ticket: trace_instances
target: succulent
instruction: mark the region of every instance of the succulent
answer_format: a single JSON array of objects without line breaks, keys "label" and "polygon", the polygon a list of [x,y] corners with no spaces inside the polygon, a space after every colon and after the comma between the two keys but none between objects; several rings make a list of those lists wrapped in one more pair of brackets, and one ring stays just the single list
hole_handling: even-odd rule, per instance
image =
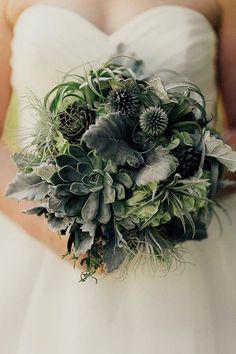
[{"label": "succulent", "polygon": [[164,133],[167,127],[168,123],[168,117],[165,111],[161,108],[157,106],[155,106],[147,109],[142,113],[139,120],[140,126],[144,133],[145,133],[154,137],[158,137]]},{"label": "succulent", "polygon": [[135,117],[138,113],[140,106],[140,95],[137,86],[136,86],[129,81],[127,84],[123,84],[112,90],[110,92],[107,98],[107,105],[110,111],[113,112],[118,112],[126,116],[127,117],[131,118]]},{"label": "succulent", "polygon": [[189,148],[185,148],[181,149],[177,154],[177,157],[179,161],[179,165],[176,172],[180,173],[183,178],[194,176],[195,173],[198,169],[200,164],[201,158],[201,153],[193,147],[187,147]]},{"label": "succulent", "polygon": [[88,128],[91,124],[95,122],[95,113],[93,109],[87,105],[81,106],[78,102],[74,102],[74,103],[68,106],[65,111],[58,113],[59,121],[59,130],[63,136],[69,143],[74,144],[79,143],[80,140],[83,134]]},{"label": "succulent", "polygon": [[119,200],[126,198],[126,189],[131,188],[132,182],[128,174],[118,171],[116,167],[112,164],[110,160],[106,162],[99,157],[92,150],[88,153],[81,147],[71,145],[67,154],[57,156],[56,161],[59,170],[52,175],[51,180],[53,185],[51,188],[51,197],[49,200],[49,206],[51,210],[60,216],[66,215],[72,217],[81,217],[87,222],[95,220],[103,224],[107,223],[111,216],[111,205],[116,199]]}]

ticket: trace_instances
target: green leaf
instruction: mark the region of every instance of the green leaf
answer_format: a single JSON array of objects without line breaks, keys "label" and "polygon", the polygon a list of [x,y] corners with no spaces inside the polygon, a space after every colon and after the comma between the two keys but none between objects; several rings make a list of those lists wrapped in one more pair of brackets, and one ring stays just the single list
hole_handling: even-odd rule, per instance
[{"label": "green leaf", "polygon": [[180,132],[179,135],[181,138],[181,139],[185,145],[190,146],[194,146],[194,141],[191,135],[192,134],[190,134],[187,132]]},{"label": "green leaf", "polygon": [[86,196],[81,196],[77,197],[73,196],[74,197],[69,198],[66,202],[64,206],[65,212],[68,216],[72,217],[73,216],[79,216],[82,208],[84,205],[86,200]]},{"label": "green leaf", "polygon": [[107,204],[114,203],[115,199],[115,194],[116,196],[115,189],[109,185],[105,183],[104,182],[103,191],[102,191],[104,198],[104,203]]},{"label": "green leaf", "polygon": [[85,151],[82,147],[75,145],[70,145],[69,150],[70,155],[76,159],[80,162],[86,162],[90,163],[90,160]]},{"label": "green leaf", "polygon": [[178,165],[178,159],[174,156],[169,154],[169,149],[159,146],[148,154],[145,162],[145,166],[140,170],[137,176],[137,180],[136,182],[138,186],[145,185],[152,181],[158,182],[166,180],[176,169]]},{"label": "green leaf", "polygon": [[232,150],[232,148],[221,140],[211,135],[209,131],[208,130],[205,134],[204,139],[206,151],[206,156],[212,157],[216,159],[222,164],[227,167],[229,171],[234,172],[236,171],[236,152]]},{"label": "green leaf", "polygon": [[89,193],[90,191],[88,187],[83,183],[79,182],[75,182],[71,184],[70,188],[70,192],[74,194],[80,195],[84,195]]},{"label": "green leaf", "polygon": [[77,160],[71,156],[67,154],[62,154],[64,155],[60,155],[56,157],[56,162],[57,166],[59,166],[61,168],[65,166],[69,166],[68,165],[76,169],[77,168],[78,160]]},{"label": "green leaf", "polygon": [[59,199],[64,199],[64,198],[69,196],[71,195],[70,190],[70,188],[71,184],[69,183],[67,184],[60,184],[55,187],[55,197]]},{"label": "green leaf", "polygon": [[117,182],[124,185],[126,189],[130,189],[132,187],[133,183],[130,177],[127,173],[120,173],[122,172],[119,173],[115,175],[114,175],[113,179]]},{"label": "green leaf", "polygon": [[19,172],[16,176],[12,182],[10,182],[5,193],[5,196],[11,199],[15,199],[19,201],[24,200],[29,200],[38,201],[43,200],[48,192],[48,182],[44,181],[38,176],[33,172],[26,174]]},{"label": "green leaf", "polygon": [[77,170],[70,166],[66,166],[62,168],[58,173],[61,179],[65,182],[78,182],[80,181],[82,176]]},{"label": "green leaf", "polygon": [[174,150],[180,143],[180,139],[178,138],[176,138],[172,140],[167,147],[169,150]]},{"label": "green leaf", "polygon": [[122,166],[126,164],[138,168],[143,163],[143,159],[142,155],[131,146],[129,145],[132,140],[132,133],[136,124],[132,120],[125,117],[118,113],[110,113],[110,114],[97,120],[96,124],[90,125],[89,129],[85,132],[83,136],[83,140],[89,148],[94,149],[96,153],[106,160],[110,160],[116,164]]},{"label": "green leaf", "polygon": [[81,211],[81,215],[85,221],[90,221],[94,219],[97,215],[99,208],[99,203],[100,191],[94,193],[90,193],[88,198],[83,207]]},{"label": "green leaf", "polygon": [[164,87],[160,78],[158,77],[150,81],[149,82],[150,86],[152,86],[155,90],[156,95],[164,102],[162,103],[169,103],[170,101],[169,95],[168,94]]},{"label": "green leaf", "polygon": [[125,197],[125,189],[123,185],[118,183],[114,183],[114,185],[113,185],[116,191],[116,195],[118,200],[124,199]]},{"label": "green leaf", "polygon": [[99,211],[97,217],[98,222],[102,223],[103,224],[107,224],[111,217],[111,206],[109,204],[105,204],[104,201],[104,197],[102,193],[100,195],[100,200]]},{"label": "green leaf", "polygon": [[140,202],[149,194],[151,194],[149,190],[149,193],[146,192],[148,191],[142,190],[135,190],[133,193],[132,197],[130,197],[127,201],[127,205],[130,206],[135,206]]}]

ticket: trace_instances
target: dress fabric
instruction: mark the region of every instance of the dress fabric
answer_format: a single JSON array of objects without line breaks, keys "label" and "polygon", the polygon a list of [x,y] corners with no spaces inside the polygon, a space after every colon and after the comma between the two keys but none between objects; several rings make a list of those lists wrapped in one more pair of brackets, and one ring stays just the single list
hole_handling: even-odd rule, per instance
[{"label": "dress fabric", "polygon": [[[93,278],[84,283],[79,283],[80,270],[76,269],[33,239],[5,216],[0,213],[0,354],[93,354],[142,354],[146,352],[150,354],[234,354],[236,345],[236,284],[235,280],[236,264],[236,195],[230,195],[222,200],[231,218],[231,224],[220,210],[219,215],[223,224],[223,233],[220,237],[219,226],[215,218],[210,225],[209,239],[199,242],[188,242],[184,244],[188,252],[186,264],[166,274],[160,271],[156,273],[139,268],[136,273],[129,271],[125,279],[119,280],[117,271],[98,277],[97,285]],[[19,107],[20,131],[25,132],[34,126],[34,114],[27,105],[26,97],[30,90],[41,98],[71,70],[75,73],[83,73],[84,66],[105,61],[116,49],[118,44],[123,42],[128,50],[144,61],[146,75],[172,69],[175,80],[187,79],[200,87],[207,99],[207,113],[215,114],[217,94],[216,77],[217,36],[206,17],[197,11],[182,6],[168,5],[153,8],[137,16],[112,34],[108,35],[75,12],[55,6],[39,5],[27,9],[20,16],[15,26],[12,44],[12,85],[17,94]]]}]

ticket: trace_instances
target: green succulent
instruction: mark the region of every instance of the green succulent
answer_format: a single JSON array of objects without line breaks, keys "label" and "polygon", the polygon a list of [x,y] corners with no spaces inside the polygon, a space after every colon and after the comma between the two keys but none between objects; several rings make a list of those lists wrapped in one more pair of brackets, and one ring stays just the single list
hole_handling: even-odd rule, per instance
[{"label": "green succulent", "polygon": [[68,153],[57,156],[56,161],[58,171],[54,173],[51,179],[52,186],[50,194],[49,205],[50,209],[60,216],[66,215],[72,217],[81,217],[87,222],[93,220],[105,224],[110,220],[112,211],[111,204],[118,200],[123,200],[126,196],[126,189],[131,188],[132,182],[128,174],[117,170],[117,168],[110,160],[104,161],[92,151],[88,153],[81,147],[70,145]]}]

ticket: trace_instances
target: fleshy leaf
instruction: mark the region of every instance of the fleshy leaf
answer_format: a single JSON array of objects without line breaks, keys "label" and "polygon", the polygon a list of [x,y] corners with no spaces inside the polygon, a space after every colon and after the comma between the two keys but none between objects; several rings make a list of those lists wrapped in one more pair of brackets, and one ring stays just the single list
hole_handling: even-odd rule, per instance
[{"label": "fleshy leaf", "polygon": [[38,201],[43,200],[48,192],[48,182],[44,181],[38,176],[33,172],[26,174],[19,172],[14,179],[8,186],[5,194],[6,196],[7,197],[11,199],[15,199],[19,201],[24,200],[31,200]]},{"label": "fleshy leaf", "polygon": [[119,173],[114,176],[114,180],[119,183],[124,185],[127,189],[130,189],[132,187],[133,183],[130,177],[127,173]]},{"label": "fleshy leaf", "polygon": [[97,192],[91,193],[90,193],[88,198],[85,203],[81,211],[81,215],[85,221],[89,221],[95,218],[97,215],[99,208],[99,201],[100,191]]},{"label": "fleshy leaf", "polygon": [[229,171],[234,172],[236,171],[236,152],[232,150],[232,148],[221,140],[211,135],[209,131],[207,131],[204,138],[205,141],[206,153],[207,156],[212,157],[216,159],[222,164],[227,167]]},{"label": "fleshy leaf", "polygon": [[136,124],[132,120],[125,117],[118,113],[110,113],[110,114],[97,120],[96,124],[90,125],[89,129],[84,133],[83,138],[88,147],[95,150],[97,154],[101,156],[104,160],[109,160],[109,159],[117,165],[123,165],[127,164],[137,168],[141,166],[143,162],[143,158],[141,154],[133,148],[130,144],[132,140],[132,133]]},{"label": "fleshy leaf", "polygon": [[140,171],[137,176],[137,182],[136,180],[137,186],[146,185],[150,182],[154,181],[159,182],[165,180],[175,171],[178,164],[177,158],[169,153],[169,149],[160,146],[150,152],[146,159],[146,163],[144,167]]}]

